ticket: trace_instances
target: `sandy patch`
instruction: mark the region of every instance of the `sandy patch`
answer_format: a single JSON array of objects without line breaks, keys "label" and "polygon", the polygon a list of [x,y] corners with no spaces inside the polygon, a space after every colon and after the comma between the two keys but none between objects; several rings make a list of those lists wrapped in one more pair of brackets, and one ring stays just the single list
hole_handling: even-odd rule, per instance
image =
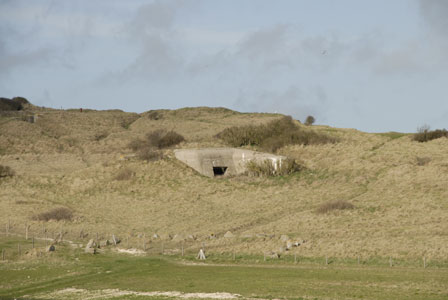
[{"label": "sandy patch", "polygon": [[162,292],[157,291],[153,292],[144,292],[128,291],[116,289],[94,290],[89,290],[73,288],[68,288],[48,294],[36,297],[39,299],[77,299],[93,300],[94,299],[112,299],[117,297],[130,296],[159,297],[166,297],[182,299],[232,299],[241,298],[241,295],[222,292],[212,293],[184,293],[176,291]]},{"label": "sandy patch", "polygon": [[128,249],[118,248],[115,250],[119,253],[124,253],[132,255],[145,255],[143,254],[147,253],[142,250],[137,249],[133,248]]}]

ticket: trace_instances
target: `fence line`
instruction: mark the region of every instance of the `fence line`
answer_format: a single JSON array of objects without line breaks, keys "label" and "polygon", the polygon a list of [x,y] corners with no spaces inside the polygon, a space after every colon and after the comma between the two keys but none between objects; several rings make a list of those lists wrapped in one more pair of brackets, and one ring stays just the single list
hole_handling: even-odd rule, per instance
[{"label": "fence line", "polygon": [[[50,229],[43,223],[31,223],[25,222],[25,226],[15,223],[9,219],[5,226],[4,236],[9,237],[13,236],[24,239],[23,243],[19,242],[15,251],[12,249],[1,249],[1,258],[3,262],[9,258],[19,258],[33,249],[41,247],[47,248],[49,244],[58,243],[66,243],[85,246],[90,239],[94,239],[98,244],[106,239],[110,240],[112,245],[117,246],[117,239],[115,234],[108,234],[96,232],[92,234],[81,229],[76,231],[62,228],[64,227]],[[144,251],[148,255],[178,255],[182,257],[189,256],[196,256],[200,248],[207,250],[206,254],[216,258],[225,256],[217,245],[206,245],[205,241],[193,240],[167,241],[159,238],[155,239],[147,239],[146,233],[134,235],[127,235],[121,239],[120,245],[128,249],[133,248]],[[361,260],[359,255],[352,259],[348,258],[345,259],[336,257],[331,259],[330,256],[326,255],[320,263],[326,266],[339,262],[345,265],[355,264],[358,265],[372,263],[376,265],[387,265],[383,258],[369,258]],[[278,258],[272,258],[266,255],[267,251],[262,253],[263,261],[268,262],[277,261],[285,263],[290,263],[306,262],[319,263],[319,258],[299,257],[297,251],[292,251]],[[423,256],[419,263],[412,259],[396,259],[394,260],[392,256],[388,256],[388,266],[391,268],[397,266],[419,266],[426,269],[429,265],[434,266],[439,263],[435,260],[429,264],[426,256]],[[244,253],[237,253],[234,248],[228,251],[228,259],[235,261],[250,257],[257,256]],[[438,261],[442,263],[443,267],[448,267],[448,261]],[[253,258],[255,262],[258,260]]]}]

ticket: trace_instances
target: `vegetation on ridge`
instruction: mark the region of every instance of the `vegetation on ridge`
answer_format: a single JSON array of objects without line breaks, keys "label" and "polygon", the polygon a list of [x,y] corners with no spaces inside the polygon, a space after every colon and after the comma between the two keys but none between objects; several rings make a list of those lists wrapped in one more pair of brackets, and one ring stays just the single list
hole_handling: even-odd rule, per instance
[{"label": "vegetation on ridge", "polygon": [[226,143],[234,147],[249,146],[256,146],[265,151],[270,152],[274,152],[283,147],[289,145],[313,145],[330,143],[334,143],[338,140],[325,134],[310,130],[301,128],[291,117],[286,116],[280,119],[272,121],[266,124],[256,125],[235,126],[228,128],[217,134],[217,137],[221,139]]}]

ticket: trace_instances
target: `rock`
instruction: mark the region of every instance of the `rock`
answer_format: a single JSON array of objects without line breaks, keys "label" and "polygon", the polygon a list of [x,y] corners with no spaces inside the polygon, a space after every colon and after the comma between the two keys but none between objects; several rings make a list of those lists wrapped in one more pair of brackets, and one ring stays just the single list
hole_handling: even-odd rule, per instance
[{"label": "rock", "polygon": [[121,241],[121,240],[114,235],[112,235],[112,241],[114,244],[115,245],[119,244]]},{"label": "rock", "polygon": [[105,241],[100,241],[99,243],[99,247],[105,247],[111,244],[109,240],[103,240]]},{"label": "rock", "polygon": [[94,254],[98,253],[97,252],[95,248],[85,248],[85,253]]},{"label": "rock", "polygon": [[95,248],[96,246],[96,244],[94,240],[92,239],[90,239],[86,246],[86,250],[88,248]]},{"label": "rock", "polygon": [[171,240],[171,236],[172,235],[168,234],[164,233],[166,234],[160,234],[160,239],[163,240]]},{"label": "rock", "polygon": [[234,234],[229,231],[228,231],[224,234],[224,238],[234,238],[235,237]]},{"label": "rock", "polygon": [[152,237],[154,239],[158,239],[159,237],[159,235],[155,233]]},{"label": "rock", "polygon": [[253,238],[254,237],[253,234],[247,233],[241,236],[243,238]]},{"label": "rock", "polygon": [[290,240],[289,239],[286,243],[286,250],[290,250],[293,246],[293,242]]},{"label": "rock", "polygon": [[207,237],[210,239],[215,239],[218,237],[213,233],[212,233]]},{"label": "rock", "polygon": [[197,237],[193,235],[192,236],[191,234],[187,236],[187,239],[192,240],[196,240]]},{"label": "rock", "polygon": [[280,254],[279,254],[275,252],[272,252],[268,254],[269,258],[275,259],[279,259],[280,258]]},{"label": "rock", "polygon": [[200,260],[205,260],[206,258],[204,250],[201,248],[196,258]]},{"label": "rock", "polygon": [[51,246],[46,247],[46,252],[54,252],[55,250],[55,246],[53,245],[49,245]]},{"label": "rock", "polygon": [[184,236],[180,234],[177,234],[173,236],[172,241],[177,242],[184,241],[185,239],[185,237]]},{"label": "rock", "polygon": [[280,240],[283,242],[287,242],[289,239],[290,238],[286,235],[281,235]]}]

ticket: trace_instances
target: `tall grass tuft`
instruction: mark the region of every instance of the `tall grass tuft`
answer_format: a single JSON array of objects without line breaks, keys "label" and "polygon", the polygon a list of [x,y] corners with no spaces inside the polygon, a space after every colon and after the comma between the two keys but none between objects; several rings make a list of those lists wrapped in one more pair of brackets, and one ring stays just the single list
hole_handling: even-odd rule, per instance
[{"label": "tall grass tuft", "polygon": [[317,213],[322,214],[328,213],[335,210],[342,210],[353,209],[354,207],[354,205],[346,201],[342,200],[335,200],[337,201],[332,201],[324,203],[321,205],[319,207],[316,211]]},{"label": "tall grass tuft", "polygon": [[303,129],[293,121],[292,117],[284,117],[280,119],[272,121],[264,125],[256,125],[236,126],[228,128],[217,134],[217,137],[221,139],[226,143],[234,147],[249,146],[257,146],[261,149],[270,152],[275,152],[279,149],[287,145],[296,145],[294,144],[305,145],[335,143],[337,140],[324,134],[308,129]]},{"label": "tall grass tuft", "polygon": [[135,172],[129,168],[124,168],[118,172],[114,178],[116,180],[121,181],[128,180],[132,179],[135,175]]}]

